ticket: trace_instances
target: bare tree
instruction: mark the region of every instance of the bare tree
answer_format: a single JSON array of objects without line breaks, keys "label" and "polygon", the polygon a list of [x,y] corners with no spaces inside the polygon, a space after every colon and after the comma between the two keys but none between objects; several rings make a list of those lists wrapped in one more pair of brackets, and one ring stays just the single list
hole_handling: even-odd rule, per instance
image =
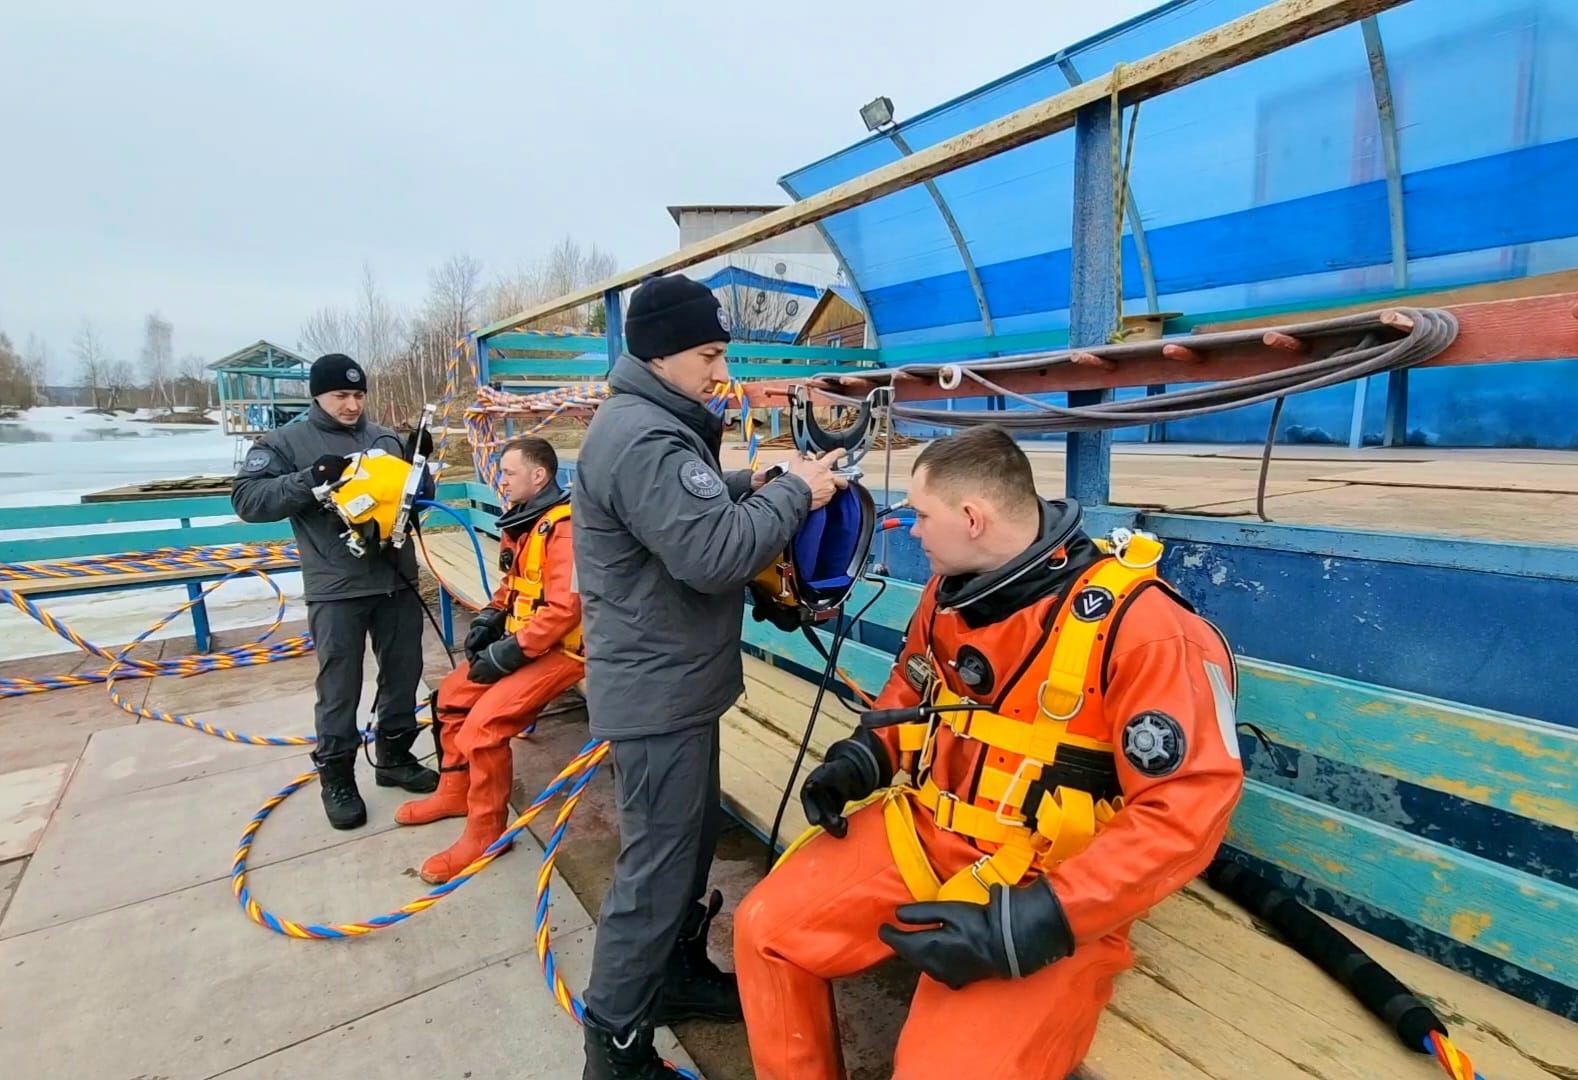
[{"label": "bare tree", "polygon": [[370,264],[364,262],[361,290],[356,317],[360,355],[355,357],[368,372],[381,373],[387,370],[400,346],[403,333],[403,320],[399,313],[392,307],[379,289]]},{"label": "bare tree", "polygon": [[[594,246],[585,252],[572,237],[566,236],[549,253],[546,259],[538,265],[522,267],[512,275],[498,279],[491,288],[484,307],[487,321],[503,319],[542,302],[585,287],[613,275],[617,269],[616,257]],[[601,304],[596,302],[548,317],[534,324],[537,329],[583,329],[588,327]]]},{"label": "bare tree", "polygon": [[184,405],[200,408],[208,407],[214,404],[213,395],[215,384],[207,368],[205,358],[194,354],[187,354],[181,358],[177,365],[178,381]]},{"label": "bare tree", "polygon": [[430,272],[430,288],[425,310],[425,318],[456,340],[464,336],[475,324],[481,300],[481,283],[482,263],[466,254],[452,255],[442,266]]},{"label": "bare tree", "polygon": [[121,398],[136,387],[136,376],[132,365],[123,359],[104,363],[102,379],[107,398],[105,410],[112,413],[118,408]]},{"label": "bare tree", "polygon": [[7,335],[0,331],[0,409],[28,409],[37,403],[37,389],[28,364],[16,350]]},{"label": "bare tree", "polygon": [[167,409],[173,409],[174,405],[170,384],[174,374],[173,335],[173,324],[155,312],[147,315],[145,319],[145,337],[141,352],[141,366],[149,388],[156,399],[161,400]]},{"label": "bare tree", "polygon": [[[735,341],[775,342],[788,334],[798,318],[808,314],[811,301],[785,289],[775,288],[767,284],[752,284],[736,281],[721,288],[718,292],[720,302],[731,321],[731,334]],[[775,277],[764,273],[753,265],[749,257],[730,261],[738,267],[766,278]]]},{"label": "bare tree", "polygon": [[309,317],[299,333],[298,346],[302,351],[321,355],[335,352],[349,354],[354,352],[359,344],[355,318],[349,313],[339,308],[323,307]]},{"label": "bare tree", "polygon": [[79,385],[91,391],[95,411],[103,408],[102,399],[109,362],[102,344],[88,321],[84,320],[74,341],[73,350],[79,364]]}]

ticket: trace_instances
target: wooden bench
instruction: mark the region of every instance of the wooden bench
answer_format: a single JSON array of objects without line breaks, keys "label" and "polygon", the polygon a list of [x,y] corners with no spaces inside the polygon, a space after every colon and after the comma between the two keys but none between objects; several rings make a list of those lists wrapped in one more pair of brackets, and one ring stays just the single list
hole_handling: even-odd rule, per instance
[{"label": "wooden bench", "polygon": [[[194,518],[236,518],[227,495],[34,506],[9,507],[0,512],[0,532],[51,529],[58,535],[40,538],[0,539],[0,565],[112,557],[167,548],[287,541],[293,538],[287,522],[253,524],[232,520],[224,524],[193,526]],[[213,644],[205,600],[199,600],[202,585],[226,577],[228,568],[194,568],[157,571],[121,570],[12,581],[0,579],[0,586],[20,596],[45,598],[184,584],[189,599],[198,600],[190,610],[198,653],[207,653]],[[255,563],[266,572],[300,571],[295,558],[270,558]],[[103,530],[104,525],[178,521],[178,526],[131,531]]]},{"label": "wooden bench", "polygon": [[[1306,1076],[1368,1080],[1443,1076],[1433,1059],[1407,1052],[1349,993],[1201,881],[1154,908],[1132,931],[1137,966],[1123,977],[1081,1074],[1087,1080],[1140,1078],[1242,1080]],[[1253,778],[1228,834],[1230,850],[1260,867],[1282,868],[1499,959],[1574,986],[1578,977],[1578,891]],[[1279,745],[1309,756],[1453,794],[1548,829],[1578,829],[1578,731],[1274,663],[1241,658],[1240,718],[1261,725]],[[823,661],[801,635],[784,633],[745,616],[746,692],[723,720],[722,785],[726,809],[765,840],[802,736]],[[1434,1007],[1487,1080],[1571,1080],[1578,1075],[1578,1024],[1346,923],[1330,920]],[[486,486],[441,485],[440,496],[478,528],[490,577],[481,583],[471,539],[461,530],[442,531],[431,514],[424,559],[464,603],[481,604],[496,579],[495,498]],[[839,666],[869,693],[880,689],[920,591],[910,581],[890,579],[842,649]],[[829,694],[780,827],[780,847],[806,828],[796,789],[831,741],[848,732],[856,716]],[[1263,753],[1246,737],[1245,762],[1263,773]],[[876,586],[862,584],[848,610],[860,611]],[[451,609],[446,599],[445,632],[452,637]]]},{"label": "wooden bench", "polygon": [[[1091,1080],[1162,1077],[1260,1080],[1283,1076],[1376,1078],[1441,1076],[1434,1060],[1404,1051],[1393,1034],[1324,973],[1263,930],[1234,903],[1198,881],[1156,907],[1133,931],[1137,967],[1122,977],[1082,1074]],[[1250,778],[1227,840],[1232,850],[1285,869],[1568,985],[1578,980],[1578,892]],[[1565,829],[1578,824],[1578,732],[1280,665],[1243,660],[1239,717],[1264,727],[1278,743],[1433,786]],[[729,810],[766,837],[805,727],[823,661],[803,638],[746,618],[746,692],[724,720],[722,777]],[[1578,1077],[1578,1025],[1348,925],[1332,921],[1435,1008],[1487,1079]],[[806,827],[796,789],[830,742],[851,730],[855,715],[828,695],[781,829],[780,846]],[[886,681],[893,653],[847,640],[839,664],[868,694]],[[891,579],[865,621],[901,635],[920,593],[916,585]],[[858,612],[874,587],[866,585],[849,606]],[[1244,739],[1246,761],[1258,751]]]}]

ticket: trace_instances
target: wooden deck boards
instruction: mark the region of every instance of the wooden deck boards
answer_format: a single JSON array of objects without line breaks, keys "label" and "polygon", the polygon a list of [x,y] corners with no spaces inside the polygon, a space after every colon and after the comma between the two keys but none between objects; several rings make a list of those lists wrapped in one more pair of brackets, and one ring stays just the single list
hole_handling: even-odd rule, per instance
[{"label": "wooden deck boards", "polygon": [[[1132,932],[1136,966],[1122,978],[1081,1076],[1089,1080],[1152,1077],[1185,1080],[1263,1080],[1280,1076],[1351,1080],[1440,1076],[1433,1060],[1404,1051],[1393,1035],[1323,972],[1256,926],[1249,915],[1199,881],[1155,908]],[[1578,1075],[1578,1026],[1336,921],[1332,922],[1436,1007],[1458,1043],[1484,1075],[1502,1080],[1570,1080]],[[729,808],[763,832],[769,830],[815,694],[815,686],[762,660],[746,657],[746,692],[723,724],[723,783]],[[798,777],[803,778],[831,741],[849,732],[855,718],[828,696]],[[789,842],[806,827],[797,797],[789,799],[779,839]]]}]

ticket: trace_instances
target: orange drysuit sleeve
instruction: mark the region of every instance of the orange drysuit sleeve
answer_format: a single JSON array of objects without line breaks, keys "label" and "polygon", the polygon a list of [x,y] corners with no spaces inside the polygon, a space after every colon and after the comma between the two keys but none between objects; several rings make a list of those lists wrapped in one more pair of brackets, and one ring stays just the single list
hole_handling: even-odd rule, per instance
[{"label": "orange drysuit sleeve", "polygon": [[515,635],[527,658],[541,656],[558,647],[566,636],[581,622],[582,615],[580,595],[572,589],[573,571],[572,522],[567,519],[555,524],[544,549],[544,591],[539,605],[532,617]]},{"label": "orange drysuit sleeve", "polygon": [[1243,773],[1236,733],[1234,665],[1223,642],[1210,625],[1172,600],[1158,587],[1138,596],[1120,622],[1108,667],[1109,681],[1103,702],[1125,806],[1085,849],[1062,863],[1047,876],[1066,913],[1076,943],[1087,943],[1126,925],[1202,872],[1214,857],[1242,791]]},{"label": "orange drysuit sleeve", "polygon": [[[921,704],[922,696],[906,677],[906,665],[912,656],[925,656],[929,648],[928,629],[934,608],[937,579],[933,578],[925,589],[908,626],[906,637],[887,681],[871,708],[878,710],[908,708]],[[896,771],[908,768],[910,763],[902,761],[899,744],[899,727],[892,726],[872,731],[883,742]]]}]

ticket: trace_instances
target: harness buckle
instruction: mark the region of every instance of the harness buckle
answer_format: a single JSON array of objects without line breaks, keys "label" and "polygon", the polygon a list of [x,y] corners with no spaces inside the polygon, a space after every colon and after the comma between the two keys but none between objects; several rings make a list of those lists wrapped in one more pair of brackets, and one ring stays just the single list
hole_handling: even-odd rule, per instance
[{"label": "harness buckle", "polygon": [[1066,722],[1078,715],[1082,708],[1085,697],[1083,689],[1076,699],[1073,709],[1066,714],[1061,715],[1053,713],[1046,707],[1045,696],[1050,680],[1042,680],[1036,697],[1038,713],[1048,719],[1059,722]]},{"label": "harness buckle", "polygon": [[1010,802],[1027,768],[1033,765],[1039,770],[1044,770],[1048,764],[1024,755],[1011,778],[1004,793],[1004,798],[999,800],[994,815],[997,822],[1006,826],[1031,828],[1031,812],[1027,805],[1037,777],[1033,779],[1026,779],[1024,783],[1025,798],[1018,804],[1017,811],[1021,816],[1017,818],[1004,816],[1005,807],[1012,812],[1014,808]]},{"label": "harness buckle", "polygon": [[1134,540],[1140,536],[1155,543],[1157,538],[1153,535],[1145,532],[1132,530],[1125,527],[1118,527],[1111,532],[1112,553],[1119,563],[1130,569],[1141,570],[1156,566],[1160,562],[1163,553],[1160,545],[1156,544],[1155,555],[1145,562],[1130,561],[1127,557],[1127,551]]}]

